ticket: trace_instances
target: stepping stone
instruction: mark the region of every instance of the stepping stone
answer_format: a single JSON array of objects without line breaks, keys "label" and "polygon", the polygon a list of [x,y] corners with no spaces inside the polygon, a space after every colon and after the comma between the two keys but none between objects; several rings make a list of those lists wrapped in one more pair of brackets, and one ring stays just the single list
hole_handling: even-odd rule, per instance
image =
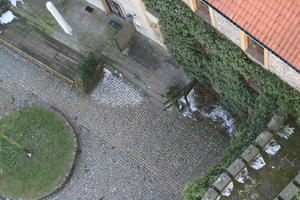
[{"label": "stepping stone", "polygon": [[227,186],[228,186],[231,181],[231,179],[227,174],[223,173],[218,177],[218,178],[213,184],[213,185],[218,191],[222,193]]},{"label": "stepping stone", "polygon": [[272,137],[273,137],[271,133],[267,131],[265,131],[261,133],[260,134],[256,139],[255,142],[259,147],[263,149],[269,144],[272,139]]},{"label": "stepping stone", "polygon": [[252,160],[256,158],[256,157],[260,152],[258,148],[253,145],[251,145],[241,154],[241,158],[245,160],[248,164],[250,164]]},{"label": "stepping stone", "polygon": [[246,164],[240,159],[236,159],[227,169],[228,173],[230,174],[234,177],[236,177],[246,166]]},{"label": "stepping stone", "polygon": [[208,190],[204,195],[203,200],[217,200],[219,196],[219,194],[212,188],[208,189]]},{"label": "stepping stone", "polygon": [[283,200],[291,200],[300,190],[293,182],[290,182],[286,187],[279,195]]}]

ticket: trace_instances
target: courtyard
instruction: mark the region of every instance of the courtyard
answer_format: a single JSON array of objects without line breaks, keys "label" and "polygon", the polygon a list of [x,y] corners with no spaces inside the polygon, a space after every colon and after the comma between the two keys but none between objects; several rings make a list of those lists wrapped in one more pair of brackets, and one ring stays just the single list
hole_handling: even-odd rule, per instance
[{"label": "courtyard", "polygon": [[55,77],[26,59],[6,48],[1,46],[0,51],[1,66],[0,71],[0,117],[3,118],[16,108],[28,105],[46,105],[59,110],[68,118],[79,134],[79,142],[80,154],[71,179],[60,192],[55,194],[47,199],[69,200],[128,199],[162,199],[167,200],[182,199],[181,193],[184,183],[193,179],[201,174],[218,161],[228,143],[228,138],[220,133],[216,123],[208,119],[200,122],[196,122],[182,116],[176,109],[164,112],[159,108],[141,91],[123,79],[121,86],[118,80],[114,82],[113,77],[108,76],[106,81],[107,85],[97,87],[95,92],[90,97],[79,92],[71,85]]}]

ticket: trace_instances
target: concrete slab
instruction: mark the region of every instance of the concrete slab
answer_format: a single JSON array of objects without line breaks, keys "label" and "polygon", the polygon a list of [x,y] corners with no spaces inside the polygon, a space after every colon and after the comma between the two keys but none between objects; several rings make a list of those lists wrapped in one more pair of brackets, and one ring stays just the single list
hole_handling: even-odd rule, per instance
[{"label": "concrete slab", "polygon": [[283,123],[285,119],[286,118],[282,115],[278,114],[276,115],[274,115],[270,122],[269,122],[267,126],[269,131],[273,132],[277,132],[280,127]]},{"label": "concrete slab", "polygon": [[283,200],[291,200],[299,191],[300,193],[300,189],[292,182],[290,182],[286,187],[279,195]]},{"label": "concrete slab", "polygon": [[228,173],[230,174],[234,177],[236,177],[246,166],[246,164],[240,159],[236,159],[227,169]]},{"label": "concrete slab", "polygon": [[221,194],[223,191],[229,184],[232,180],[231,179],[227,174],[224,173],[223,172],[213,184],[213,188],[214,186]]},{"label": "concrete slab", "polygon": [[250,164],[250,163],[259,153],[260,152],[258,148],[253,145],[250,145],[241,155],[241,157],[246,163]]},{"label": "concrete slab", "polygon": [[296,179],[294,179],[297,184],[300,185],[300,173],[294,178]]},{"label": "concrete slab", "polygon": [[261,133],[260,134],[256,139],[255,142],[256,146],[257,145],[262,149],[264,149],[267,145],[268,144],[269,144],[272,138],[272,134],[270,132],[266,131],[265,131]]},{"label": "concrete slab", "polygon": [[212,188],[208,189],[208,190],[204,195],[203,200],[217,200],[220,195]]}]

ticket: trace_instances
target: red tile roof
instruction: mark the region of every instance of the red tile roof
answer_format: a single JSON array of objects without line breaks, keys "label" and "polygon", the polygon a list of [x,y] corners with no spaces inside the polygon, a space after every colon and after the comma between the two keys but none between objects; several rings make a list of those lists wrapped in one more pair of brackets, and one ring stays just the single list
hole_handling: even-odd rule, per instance
[{"label": "red tile roof", "polygon": [[300,0],[205,0],[219,10],[226,16],[253,36],[259,41],[271,49],[281,57],[300,70]]}]

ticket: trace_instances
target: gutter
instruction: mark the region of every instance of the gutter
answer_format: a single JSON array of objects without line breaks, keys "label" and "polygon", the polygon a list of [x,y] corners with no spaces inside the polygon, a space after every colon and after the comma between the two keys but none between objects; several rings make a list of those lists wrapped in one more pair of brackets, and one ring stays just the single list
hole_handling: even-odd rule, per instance
[{"label": "gutter", "polygon": [[212,8],[229,21],[243,31],[251,38],[269,51],[271,52],[286,64],[297,72],[300,73],[300,69],[299,69],[294,66],[289,62],[285,59],[275,52],[270,48],[263,43],[257,39],[251,34],[243,28],[228,17],[217,8],[210,3],[205,0],[201,0],[204,2]]}]

